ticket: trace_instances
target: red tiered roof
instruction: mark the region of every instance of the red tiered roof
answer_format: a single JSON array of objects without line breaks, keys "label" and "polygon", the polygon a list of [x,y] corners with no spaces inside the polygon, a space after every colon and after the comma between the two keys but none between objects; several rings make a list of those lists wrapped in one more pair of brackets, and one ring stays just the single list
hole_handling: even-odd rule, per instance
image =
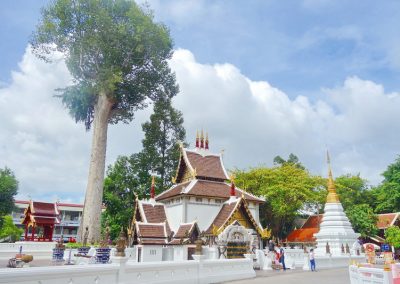
[{"label": "red tiered roof", "polygon": [[24,212],[25,216],[21,224],[27,224],[32,223],[39,227],[42,224],[52,224],[52,225],[60,223],[59,216],[59,212],[56,203],[52,203],[38,202],[30,201],[28,207]]},{"label": "red tiered roof", "polygon": [[319,224],[321,223],[322,219],[322,215],[316,215],[312,216],[309,216],[305,223],[303,225],[300,229],[293,230],[287,237],[287,241],[290,242],[313,242],[315,241],[314,234],[318,232],[319,230]]},{"label": "red tiered roof", "polygon": [[[194,180],[191,182],[187,182],[179,184],[166,191],[163,192],[156,197],[156,201],[165,200],[169,198],[178,196],[182,195],[208,197],[212,197],[224,199],[229,199],[230,197],[231,185],[224,182],[218,182],[203,180]],[[264,200],[251,194],[244,191],[236,187],[235,193],[238,198],[244,195],[246,200],[258,203],[266,202]]]},{"label": "red tiered roof", "polygon": [[391,226],[393,226],[396,221],[399,217],[399,215],[400,213],[388,213],[384,214],[378,214],[378,216],[377,225],[378,229],[385,229]]}]

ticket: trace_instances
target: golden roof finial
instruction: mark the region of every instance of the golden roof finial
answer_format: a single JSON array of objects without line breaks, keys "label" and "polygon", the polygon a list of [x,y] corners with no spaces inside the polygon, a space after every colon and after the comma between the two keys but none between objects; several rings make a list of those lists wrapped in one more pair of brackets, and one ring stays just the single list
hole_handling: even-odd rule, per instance
[{"label": "golden roof finial", "polygon": [[154,186],[155,184],[155,177],[153,174],[152,178],[152,182],[151,185]]},{"label": "golden roof finial", "polygon": [[339,197],[336,192],[336,188],[334,182],[331,167],[330,160],[329,151],[327,151],[327,155],[328,171],[328,193],[326,202],[329,203],[340,203]]}]

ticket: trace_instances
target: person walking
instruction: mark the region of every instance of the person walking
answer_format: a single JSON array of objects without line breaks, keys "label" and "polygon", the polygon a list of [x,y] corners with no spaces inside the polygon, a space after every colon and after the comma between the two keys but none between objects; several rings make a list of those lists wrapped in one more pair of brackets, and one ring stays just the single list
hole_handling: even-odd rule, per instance
[{"label": "person walking", "polygon": [[282,265],[283,270],[286,270],[285,261],[285,252],[282,246],[280,245],[278,245],[279,249],[280,262]]},{"label": "person walking", "polygon": [[316,271],[315,266],[315,258],[314,251],[315,250],[311,249],[309,254],[309,258],[310,262],[311,271]]}]

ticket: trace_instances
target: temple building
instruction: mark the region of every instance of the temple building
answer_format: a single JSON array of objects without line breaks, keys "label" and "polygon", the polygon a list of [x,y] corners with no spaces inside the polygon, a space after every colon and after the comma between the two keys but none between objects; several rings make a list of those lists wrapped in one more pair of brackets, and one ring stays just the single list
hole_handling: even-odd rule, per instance
[{"label": "temple building", "polygon": [[49,241],[49,242],[53,240],[53,234],[55,225],[60,223],[59,216],[60,214],[56,203],[52,203],[38,202],[30,201],[28,206],[24,212],[24,217],[21,223],[25,226],[24,239],[27,241]]},{"label": "temple building", "polygon": [[337,195],[330,164],[329,153],[328,155],[328,193],[324,210],[324,212],[318,233],[313,235],[316,239],[317,247],[315,251],[316,255],[324,255],[329,252],[332,256],[341,255],[344,251],[344,247],[350,254],[350,248],[354,248],[354,245],[358,244],[358,239],[361,234],[355,233],[349,220],[344,211],[338,195]]},{"label": "temple building", "polygon": [[221,239],[225,230],[231,225],[243,227],[240,234],[246,233],[245,239],[251,239],[251,246],[259,248],[262,244],[261,239],[269,236],[269,231],[262,228],[259,219],[259,207],[265,200],[236,187],[232,177],[230,179],[223,163],[222,154],[210,153],[208,135],[204,136],[202,131],[200,137],[197,133],[195,149],[186,149],[181,144],[179,162],[174,180],[174,185],[169,189],[155,196],[154,181],[152,185],[149,200],[137,200],[130,232],[133,245],[138,245],[138,260],[143,259],[145,246],[152,245],[152,255],[157,254],[157,245],[172,246],[175,251],[170,253],[176,257],[177,246],[183,247],[182,259],[190,259],[194,249],[194,241],[201,236],[211,246]]}]

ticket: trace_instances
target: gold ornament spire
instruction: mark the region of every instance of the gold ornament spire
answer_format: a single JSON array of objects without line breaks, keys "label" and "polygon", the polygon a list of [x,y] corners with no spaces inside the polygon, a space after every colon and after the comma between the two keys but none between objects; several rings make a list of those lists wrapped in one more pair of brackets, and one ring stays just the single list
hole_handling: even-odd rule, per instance
[{"label": "gold ornament spire", "polygon": [[333,178],[331,167],[330,160],[329,152],[327,150],[327,154],[328,172],[328,193],[326,201],[328,203],[340,203],[339,197],[336,192],[336,188],[334,183]]}]

